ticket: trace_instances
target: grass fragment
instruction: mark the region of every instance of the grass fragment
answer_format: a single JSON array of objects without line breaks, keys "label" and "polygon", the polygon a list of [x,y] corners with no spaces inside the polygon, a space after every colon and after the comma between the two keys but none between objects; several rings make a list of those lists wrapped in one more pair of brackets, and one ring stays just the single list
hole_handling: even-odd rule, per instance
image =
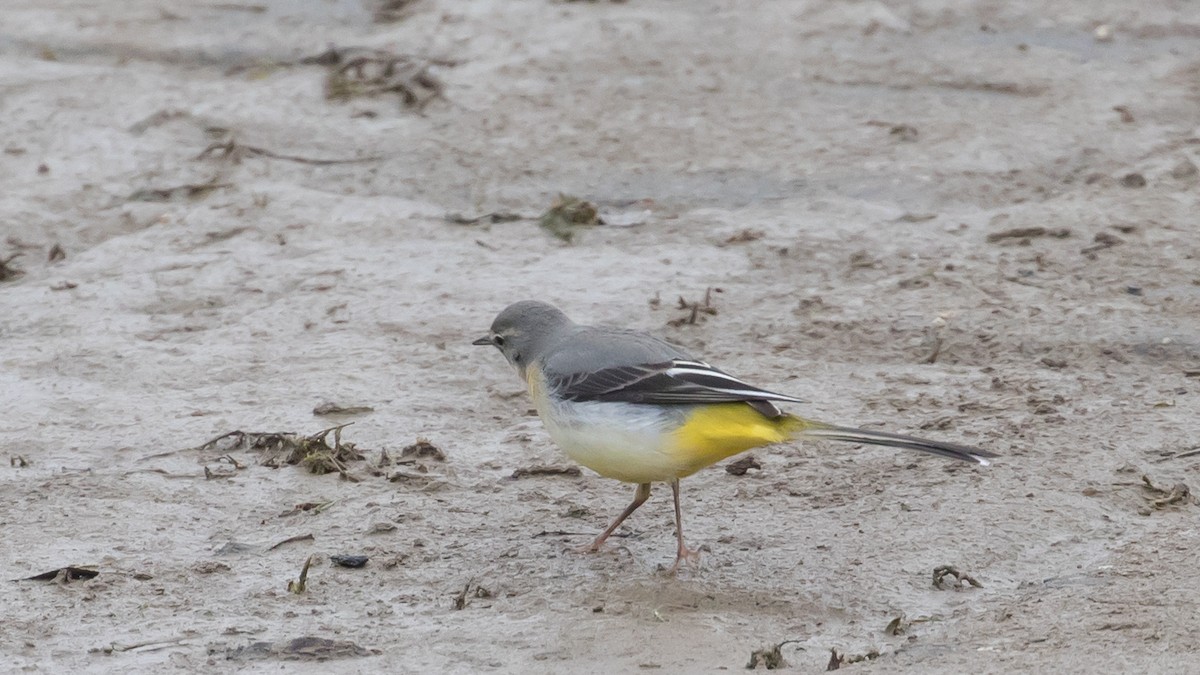
[{"label": "grass fragment", "polygon": [[310,555],[306,560],[301,570],[298,580],[289,580],[287,588],[289,592],[298,595],[306,592],[307,584],[307,578],[309,570],[315,556]]}]

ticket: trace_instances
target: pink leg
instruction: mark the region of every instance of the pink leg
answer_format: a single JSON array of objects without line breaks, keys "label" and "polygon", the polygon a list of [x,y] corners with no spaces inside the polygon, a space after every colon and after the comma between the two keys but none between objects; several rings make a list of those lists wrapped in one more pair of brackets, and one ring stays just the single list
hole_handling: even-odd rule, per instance
[{"label": "pink leg", "polygon": [[680,487],[678,479],[674,479],[670,484],[673,492],[678,545],[677,550],[677,558],[669,571],[672,575],[677,572],[679,567],[685,560],[695,562],[699,560],[699,551],[688,549],[685,544],[682,526],[682,521],[680,501]]},{"label": "pink leg", "polygon": [[613,532],[636,510],[647,501],[650,495],[651,486],[648,482],[637,485],[634,499],[628,507],[611,523],[607,529],[590,544],[579,549],[579,551],[593,553],[598,551]]}]

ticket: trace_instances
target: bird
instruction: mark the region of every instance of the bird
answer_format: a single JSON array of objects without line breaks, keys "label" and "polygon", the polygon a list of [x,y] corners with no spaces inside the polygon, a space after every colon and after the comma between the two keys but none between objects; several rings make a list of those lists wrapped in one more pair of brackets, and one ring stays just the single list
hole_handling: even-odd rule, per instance
[{"label": "bird", "polygon": [[602,476],[637,485],[632,502],[583,551],[596,553],[623,522],[649,499],[653,483],[667,483],[673,493],[677,546],[672,574],[686,561],[698,560],[699,554],[685,545],[679,481],[706,467],[753,448],[806,438],[823,439],[910,449],[985,466],[997,454],[972,447],[892,433],[829,424],[782,412],[779,403],[804,403],[801,399],[759,388],[721,370],[648,333],[615,327],[580,325],[552,305],[533,299],[510,304],[495,317],[488,333],[471,344],[496,347],[523,380],[548,436],[573,460]]}]

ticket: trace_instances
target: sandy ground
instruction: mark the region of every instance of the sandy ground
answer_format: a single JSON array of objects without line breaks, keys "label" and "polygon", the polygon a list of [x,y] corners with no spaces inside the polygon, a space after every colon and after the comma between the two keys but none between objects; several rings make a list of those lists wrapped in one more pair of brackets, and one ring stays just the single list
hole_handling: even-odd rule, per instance
[{"label": "sandy ground", "polygon": [[[1171,486],[1200,484],[1200,9],[1194,3],[1062,2],[672,2],[580,3],[418,0],[399,22],[380,23],[356,0],[231,4],[47,0],[0,9],[0,256],[25,273],[0,283],[1,576],[16,579],[74,564],[100,571],[93,580],[4,582],[0,652],[11,671],[609,672],[742,670],[754,651],[776,644],[794,672],[822,672],[836,649],[857,672],[1185,672],[1200,658],[1199,506]],[[468,345],[510,300],[551,300],[579,320],[651,329],[751,381],[811,400],[801,412],[819,419],[960,440],[1004,455],[983,471],[901,451],[815,443],[756,451],[761,468],[739,478],[715,466],[683,483],[689,538],[707,548],[702,563],[671,579],[658,569],[674,555],[669,493],[660,487],[611,550],[590,557],[571,553],[629,501],[633,489],[588,473],[510,478],[520,468],[564,465],[499,354]],[[392,93],[337,102],[324,98],[326,66],[294,64],[331,46],[378,48],[430,59],[445,92],[414,111]],[[352,420],[342,435],[368,457],[348,465],[358,482],[263,463],[264,451],[197,446],[228,431],[309,433]],[[568,246],[526,220],[461,225],[444,216],[512,212],[536,218],[562,192],[595,201],[609,225],[586,229]],[[374,470],[383,450],[394,460],[420,437],[446,455]],[[931,575],[952,564],[983,587],[934,588]],[[717,313],[672,326],[709,287]],[[324,401],[374,410],[330,419],[312,413]],[[308,555],[315,555],[305,594],[287,591]],[[331,566],[333,554],[369,555],[363,570]],[[232,156],[203,149],[232,139],[244,149]],[[321,165],[294,159],[364,160]]]}]

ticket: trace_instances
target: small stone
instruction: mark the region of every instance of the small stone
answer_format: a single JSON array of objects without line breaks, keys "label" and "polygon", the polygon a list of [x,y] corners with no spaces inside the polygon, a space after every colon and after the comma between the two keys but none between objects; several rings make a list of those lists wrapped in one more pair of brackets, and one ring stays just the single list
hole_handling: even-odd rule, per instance
[{"label": "small stone", "polygon": [[1186,158],[1182,158],[1172,169],[1170,174],[1172,178],[1179,180],[1190,180],[1195,179],[1200,174],[1200,170],[1193,162]]},{"label": "small stone", "polygon": [[751,469],[761,470],[762,466],[753,455],[749,455],[728,464],[725,468],[726,472],[731,475],[738,476],[743,476]]},{"label": "small stone", "polygon": [[423,459],[428,459],[441,462],[447,460],[443,451],[424,438],[418,438],[416,442],[402,449],[401,454],[402,459],[414,458]]},{"label": "small stone", "polygon": [[1124,175],[1120,180],[1121,185],[1128,188],[1141,188],[1146,186],[1147,182],[1145,178],[1142,174],[1135,172]]}]

